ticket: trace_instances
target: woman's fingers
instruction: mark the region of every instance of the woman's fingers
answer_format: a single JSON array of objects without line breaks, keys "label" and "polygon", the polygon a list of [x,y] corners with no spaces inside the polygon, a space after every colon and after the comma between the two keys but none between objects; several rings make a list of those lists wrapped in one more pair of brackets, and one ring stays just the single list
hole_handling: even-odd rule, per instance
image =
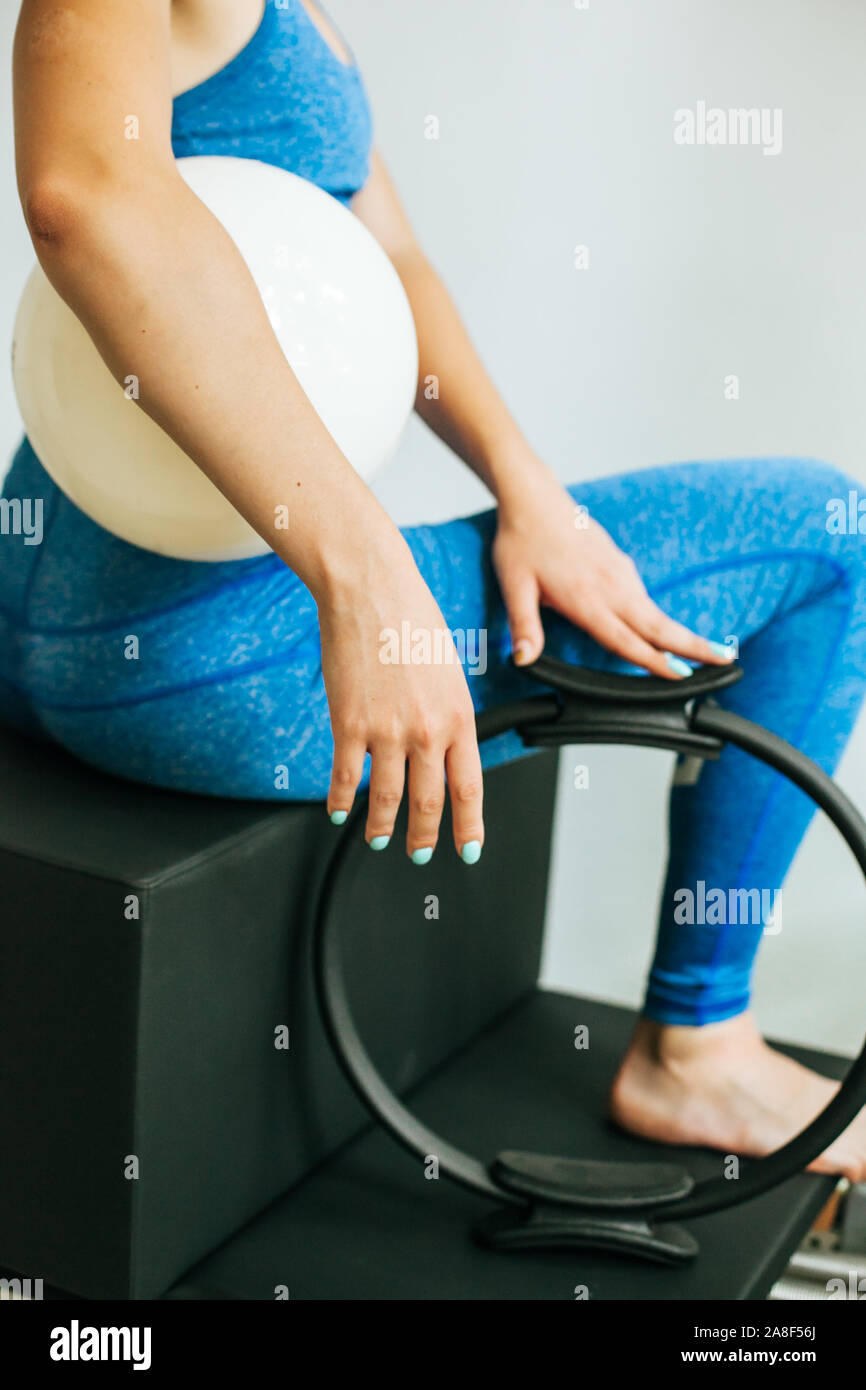
[{"label": "woman's fingers", "polygon": [[437,843],[444,806],[446,773],[452,816],[452,830],[456,849],[466,863],[475,863],[480,856],[484,840],[483,813],[483,778],[472,710],[459,719],[456,735],[445,753],[426,747],[409,750],[409,820],[407,836],[407,851],[415,863],[423,864],[429,861]]},{"label": "woman's fingers", "polygon": [[539,610],[539,593],[537,581],[530,573],[502,579],[503,598],[507,611],[515,661],[519,665],[525,665],[536,660],[541,654],[544,644],[544,633]]},{"label": "woman's fingers", "polygon": [[326,805],[331,820],[336,824],[342,824],[347,818],[353,804],[358,785],[361,779],[366,748],[362,741],[345,738],[335,740],[335,745],[331,780]]},{"label": "woman's fingers", "polygon": [[714,644],[700,637],[683,625],[667,616],[647,595],[642,600],[635,604],[622,615],[645,639],[663,649],[702,663],[723,664],[733,659],[734,652],[720,644]]},{"label": "woman's fingers", "polygon": [[407,851],[414,863],[424,865],[431,858],[437,843],[445,796],[444,751],[441,747],[438,751],[431,748],[411,750],[409,760],[409,814],[406,845]]},{"label": "woman's fingers", "polygon": [[480,856],[484,840],[483,811],[483,782],[481,760],[473,724],[448,749],[445,763],[452,816],[452,827],[455,846],[465,863],[475,863]]},{"label": "woman's fingers", "polygon": [[[472,718],[467,716],[449,748],[413,745],[408,752],[408,781],[409,813],[406,848],[414,863],[421,865],[428,863],[437,844],[445,800],[446,780],[452,811],[452,827],[456,849],[466,863],[477,863],[484,842],[482,766]],[[375,850],[385,849],[392,835],[406,780],[407,753],[399,742],[371,745],[371,769],[365,841]],[[327,806],[331,819],[340,825],[350,812],[362,772],[365,750],[362,744],[337,743]]]},{"label": "woman's fingers", "polygon": [[402,741],[396,739],[388,742],[379,742],[370,746],[371,765],[367,821],[365,835],[368,845],[375,850],[381,850],[386,847],[392,835],[397,814],[403,794],[405,777],[406,751]]},{"label": "woman's fingers", "polygon": [[581,624],[602,646],[630,663],[640,666],[652,673],[670,679],[676,679],[686,674],[686,670],[678,670],[670,664],[665,651],[660,650],[648,642],[623,620],[610,610],[600,608],[582,616]]}]

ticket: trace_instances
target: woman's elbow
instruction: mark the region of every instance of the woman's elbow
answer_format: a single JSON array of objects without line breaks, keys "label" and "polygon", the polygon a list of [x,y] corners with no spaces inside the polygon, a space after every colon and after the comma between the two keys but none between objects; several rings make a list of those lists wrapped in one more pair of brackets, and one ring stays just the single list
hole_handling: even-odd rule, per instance
[{"label": "woman's elbow", "polygon": [[153,171],[144,170],[133,184],[125,171],[121,175],[113,171],[88,177],[71,175],[65,169],[55,174],[48,171],[19,189],[25,221],[37,256],[43,264],[56,264],[90,255],[114,244],[118,238],[126,239],[139,233],[146,227],[154,208],[168,206],[170,196],[182,182],[175,169]]},{"label": "woman's elbow", "polygon": [[45,178],[21,190],[21,200],[25,221],[38,258],[56,259],[75,244],[84,225],[88,220],[88,210],[95,200],[95,195],[62,179]]}]

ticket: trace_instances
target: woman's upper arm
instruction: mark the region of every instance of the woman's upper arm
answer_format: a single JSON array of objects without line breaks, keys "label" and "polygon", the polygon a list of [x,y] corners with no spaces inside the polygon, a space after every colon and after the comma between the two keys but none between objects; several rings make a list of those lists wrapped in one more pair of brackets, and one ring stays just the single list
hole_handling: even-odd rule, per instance
[{"label": "woman's upper arm", "polygon": [[72,210],[89,189],[107,185],[115,190],[146,182],[149,173],[173,165],[171,146],[172,99],[170,29],[172,0],[23,0],[16,31],[13,58],[16,158],[19,191],[33,236],[50,236],[54,220],[71,204]]}]

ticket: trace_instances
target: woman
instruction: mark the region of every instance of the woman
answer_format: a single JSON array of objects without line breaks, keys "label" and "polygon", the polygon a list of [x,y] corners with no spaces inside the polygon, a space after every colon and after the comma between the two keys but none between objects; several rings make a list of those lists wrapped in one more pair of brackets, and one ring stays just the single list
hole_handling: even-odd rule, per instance
[{"label": "woman", "polygon": [[[511,699],[522,687],[509,655],[525,663],[545,649],[565,660],[598,666],[636,666],[672,679],[730,654],[712,637],[736,633],[749,674],[722,702],[781,733],[831,770],[843,749],[861,702],[866,676],[866,578],[856,538],[827,534],[826,503],[849,490],[848,478],[813,461],[765,460],[664,467],[564,489],[522,436],[483,369],[442,286],[408,224],[380,159],[372,153],[365,89],[350,49],[310,0],[195,0],[23,0],[14,51],[19,193],[43,270],[84,324],[119,381],[136,374],[143,408],[177,441],[275,550],[262,559],[211,565],[165,559],[125,544],[89,521],[54,487],[25,440],[6,483],[6,497],[45,499],[45,537],[38,547],[8,535],[0,551],[0,711],[9,723],[52,739],[104,769],[164,786],[239,797],[323,798],[338,825],[369,781],[366,839],[374,851],[387,846],[408,773],[408,854],[423,865],[435,850],[447,779],[457,853],[473,864],[483,848],[481,759],[474,735],[474,709]],[[417,411],[490,488],[496,509],[442,525],[397,529],[331,440],[282,355],[253,282],[229,237],[176,173],[174,155],[228,154],[273,162],[312,180],[353,209],[389,254],[413,306],[420,346],[420,379],[439,377],[438,400],[418,391]],[[759,1155],[780,1145],[825,1105],[833,1086],[767,1047],[748,1012],[749,974],[763,926],[680,925],[683,887],[777,890],[809,821],[810,805],[796,789],[730,749],[672,795],[670,863],[646,1005],[611,1095],[613,1118],[645,1136]],[[408,620],[414,628],[487,633],[487,670],[468,681],[459,663],[383,664],[379,636]],[[866,1125],[861,1117],[815,1166],[866,1177]],[[486,764],[519,755],[511,736],[484,748]],[[270,520],[290,496],[291,529],[274,532]],[[289,766],[288,791],[273,776],[279,764]],[[129,634],[137,635],[138,660],[127,660]]]}]

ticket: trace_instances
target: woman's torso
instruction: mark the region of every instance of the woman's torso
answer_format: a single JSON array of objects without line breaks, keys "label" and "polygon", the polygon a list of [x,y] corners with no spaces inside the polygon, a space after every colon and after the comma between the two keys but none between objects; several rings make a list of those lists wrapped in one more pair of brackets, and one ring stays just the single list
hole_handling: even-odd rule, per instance
[{"label": "woman's torso", "polygon": [[[172,57],[175,93],[172,136],[174,155],[233,155],[275,164],[312,181],[346,204],[366,180],[371,141],[371,118],[363,83],[350,49],[325,17],[297,0],[211,0],[175,0]],[[282,566],[275,556],[216,564],[172,560],[129,546],[90,521],[56,488],[25,439],[4,484],[6,526],[0,538],[0,679],[26,686],[27,636],[77,637],[115,622],[126,625],[157,608],[164,610],[249,577],[256,569]],[[16,499],[32,519],[40,503],[41,541],[15,532]]]}]

